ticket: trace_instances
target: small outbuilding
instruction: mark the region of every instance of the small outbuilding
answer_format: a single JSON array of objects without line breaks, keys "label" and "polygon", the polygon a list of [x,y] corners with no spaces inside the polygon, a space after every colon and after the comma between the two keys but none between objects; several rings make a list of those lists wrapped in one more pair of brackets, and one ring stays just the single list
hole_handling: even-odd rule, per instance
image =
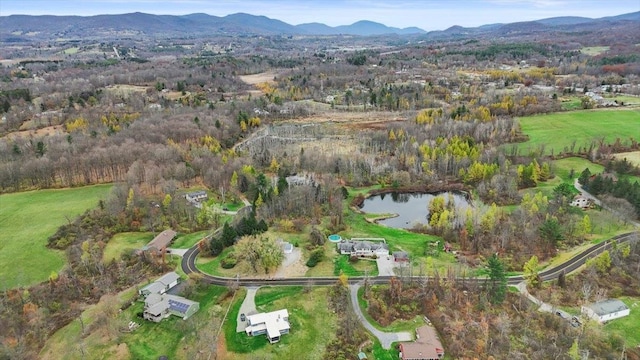
[{"label": "small outbuilding", "polygon": [[626,316],[630,315],[630,310],[625,303],[617,299],[609,299],[598,302],[588,305],[582,306],[581,313],[601,323]]},{"label": "small outbuilding", "polygon": [[397,252],[393,252],[394,263],[395,262],[409,262],[409,256],[407,252],[401,251],[395,251]]}]

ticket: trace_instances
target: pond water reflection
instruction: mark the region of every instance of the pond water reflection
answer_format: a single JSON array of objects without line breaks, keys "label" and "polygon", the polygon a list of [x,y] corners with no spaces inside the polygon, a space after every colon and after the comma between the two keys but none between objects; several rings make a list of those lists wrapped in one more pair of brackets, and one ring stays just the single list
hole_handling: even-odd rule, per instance
[{"label": "pond water reflection", "polygon": [[427,224],[429,212],[428,207],[431,200],[437,196],[442,196],[446,199],[453,199],[457,211],[464,210],[470,206],[465,194],[457,192],[446,192],[433,194],[429,193],[409,193],[391,192],[393,193],[382,194],[369,197],[365,199],[360,209],[365,213],[380,214],[397,214],[398,216],[381,220],[377,222],[386,226],[397,228],[410,229],[419,224]]}]

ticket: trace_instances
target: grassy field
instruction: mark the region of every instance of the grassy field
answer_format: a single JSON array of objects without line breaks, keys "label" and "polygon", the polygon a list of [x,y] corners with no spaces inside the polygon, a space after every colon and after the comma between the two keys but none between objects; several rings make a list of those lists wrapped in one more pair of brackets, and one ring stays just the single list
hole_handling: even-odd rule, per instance
[{"label": "grassy field", "polygon": [[365,274],[369,276],[377,276],[378,272],[377,265],[375,260],[371,260],[361,259],[354,262],[351,262],[348,255],[340,255],[334,259],[334,269],[333,276],[339,276],[340,274],[344,274],[350,277],[353,276],[364,276]]},{"label": "grassy field", "polygon": [[[119,353],[117,346],[109,343],[107,334],[100,332],[85,334],[87,336],[82,337],[82,326],[79,319],[61,328],[57,331],[48,339],[40,353],[39,357],[42,359],[78,359],[82,358],[82,351],[84,351],[87,359],[97,359],[122,358],[122,352]],[[96,317],[98,312],[102,311],[102,307],[106,300],[102,299],[98,304],[91,305],[84,310],[81,316],[85,329],[89,329],[92,325]],[[136,287],[132,287],[116,295],[119,306],[132,299],[137,295]]]},{"label": "grassy field", "polygon": [[282,336],[279,343],[270,346],[265,336],[249,337],[244,333],[235,333],[236,321],[243,298],[237,297],[223,326],[226,344],[227,358],[243,360],[254,359],[320,359],[328,342],[335,336],[337,321],[336,315],[329,311],[327,304],[328,287],[317,287],[307,291],[301,287],[264,287],[259,289],[256,295],[256,306],[258,311],[272,311],[285,308],[289,311],[289,320],[291,327],[290,333]]},{"label": "grassy field", "polygon": [[619,298],[630,308],[630,315],[622,318],[616,319],[604,325],[603,327],[606,332],[612,334],[617,334],[625,339],[627,347],[635,347],[640,346],[640,298],[623,297]]},{"label": "grassy field", "polygon": [[591,47],[584,47],[580,49],[581,53],[586,54],[584,55],[594,56],[599,55],[609,50],[610,46],[595,46]]},{"label": "grassy field", "polygon": [[[40,354],[41,359],[156,359],[162,355],[166,355],[170,359],[186,359],[190,358],[183,351],[191,345],[195,331],[210,324],[212,318],[220,320],[226,310],[226,305],[223,300],[224,296],[227,291],[226,287],[210,286],[193,295],[192,299],[200,302],[200,310],[191,318],[185,321],[173,316],[159,323],[154,323],[138,318],[136,314],[142,311],[143,303],[137,302],[117,316],[121,324],[126,324],[130,321],[135,321],[141,326],[132,333],[120,333],[116,336],[109,336],[106,331],[97,330],[99,326],[93,323],[96,312],[103,308],[104,302],[89,306],[82,314],[86,334],[82,335],[80,321],[75,321],[57,331],[47,342]],[[119,294],[118,299],[122,305],[127,300],[133,299],[137,295],[135,287]]]},{"label": "grassy field", "polygon": [[103,258],[104,262],[109,262],[115,259],[119,259],[124,254],[129,251],[142,248],[154,238],[154,234],[149,232],[130,232],[126,233],[120,233],[113,236],[109,241],[104,249]]},{"label": "grassy field", "polygon": [[507,149],[512,146],[516,146],[521,152],[526,153],[537,151],[544,145],[545,154],[558,153],[571,150],[572,145],[575,141],[575,152],[581,147],[589,147],[592,141],[603,139],[608,142],[612,142],[619,137],[623,143],[629,142],[629,138],[640,139],[640,110],[585,110],[578,111],[540,115],[519,118],[523,133],[530,137],[529,141],[517,144],[507,145]]},{"label": "grassy field", "polygon": [[86,210],[97,206],[100,199],[105,199],[111,188],[110,184],[77,188],[54,190],[42,190],[0,195],[0,268],[0,290],[4,289],[30,285],[47,280],[51,273],[59,270],[63,267],[65,260],[64,252],[47,249],[46,246],[48,237],[54,234],[58,227],[72,220]]},{"label": "grassy field", "polygon": [[636,166],[640,166],[640,151],[634,151],[636,152],[631,152],[621,153],[615,154],[614,157],[619,160],[625,159]]},{"label": "grassy field", "polygon": [[206,231],[202,231],[189,234],[179,234],[170,246],[172,248],[183,249],[187,249],[193,246],[199,241],[211,233],[212,232],[208,230],[204,230]]}]

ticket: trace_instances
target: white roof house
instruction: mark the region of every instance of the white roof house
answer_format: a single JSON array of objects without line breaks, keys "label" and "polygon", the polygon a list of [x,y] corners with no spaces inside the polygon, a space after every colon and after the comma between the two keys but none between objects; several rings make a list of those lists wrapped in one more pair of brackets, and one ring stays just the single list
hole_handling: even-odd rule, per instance
[{"label": "white roof house", "polygon": [[581,312],[587,316],[599,322],[604,322],[630,315],[630,309],[622,301],[615,299],[608,299],[603,301],[584,306],[581,307]]},{"label": "white roof house", "polygon": [[283,309],[267,313],[261,313],[247,316],[248,325],[245,330],[246,334],[250,336],[258,336],[256,335],[266,334],[271,344],[279,341],[282,334],[289,333],[290,327],[288,319],[288,313],[287,309]]}]

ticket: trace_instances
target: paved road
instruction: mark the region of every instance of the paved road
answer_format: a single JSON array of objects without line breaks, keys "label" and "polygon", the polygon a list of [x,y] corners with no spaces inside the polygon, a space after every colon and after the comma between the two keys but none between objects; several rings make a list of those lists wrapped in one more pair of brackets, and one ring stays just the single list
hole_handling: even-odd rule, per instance
[{"label": "paved road", "polygon": [[377,337],[384,349],[391,349],[392,343],[400,341],[412,341],[413,337],[411,333],[407,332],[400,332],[396,333],[380,331],[367,321],[359,305],[357,295],[361,284],[351,284],[349,287],[351,300],[355,313],[365,328],[375,336]]},{"label": "paved road", "polygon": [[[333,285],[337,281],[337,277],[321,277],[273,278],[229,278],[210,275],[202,273],[195,265],[195,261],[199,253],[197,246],[195,246],[186,252],[182,259],[182,269],[186,274],[197,272],[202,274],[204,281],[213,284],[225,286],[232,282],[236,282],[239,286],[286,285],[318,286],[327,285]],[[555,279],[562,273],[568,274],[577,269],[585,263],[587,259],[592,258],[600,254],[604,251],[612,247],[612,239],[620,243],[638,240],[640,232],[631,232],[613,237],[608,241],[602,242],[591,247],[578,254],[564,263],[552,268],[539,273],[542,280],[546,281]],[[374,284],[387,284],[393,276],[378,276],[376,277],[369,277],[369,281]],[[524,280],[523,276],[508,277],[508,284],[516,286]],[[365,279],[364,277],[351,277],[348,282],[353,285]],[[480,278],[466,278],[467,282],[473,281],[481,283],[486,282],[486,279]]]}]

